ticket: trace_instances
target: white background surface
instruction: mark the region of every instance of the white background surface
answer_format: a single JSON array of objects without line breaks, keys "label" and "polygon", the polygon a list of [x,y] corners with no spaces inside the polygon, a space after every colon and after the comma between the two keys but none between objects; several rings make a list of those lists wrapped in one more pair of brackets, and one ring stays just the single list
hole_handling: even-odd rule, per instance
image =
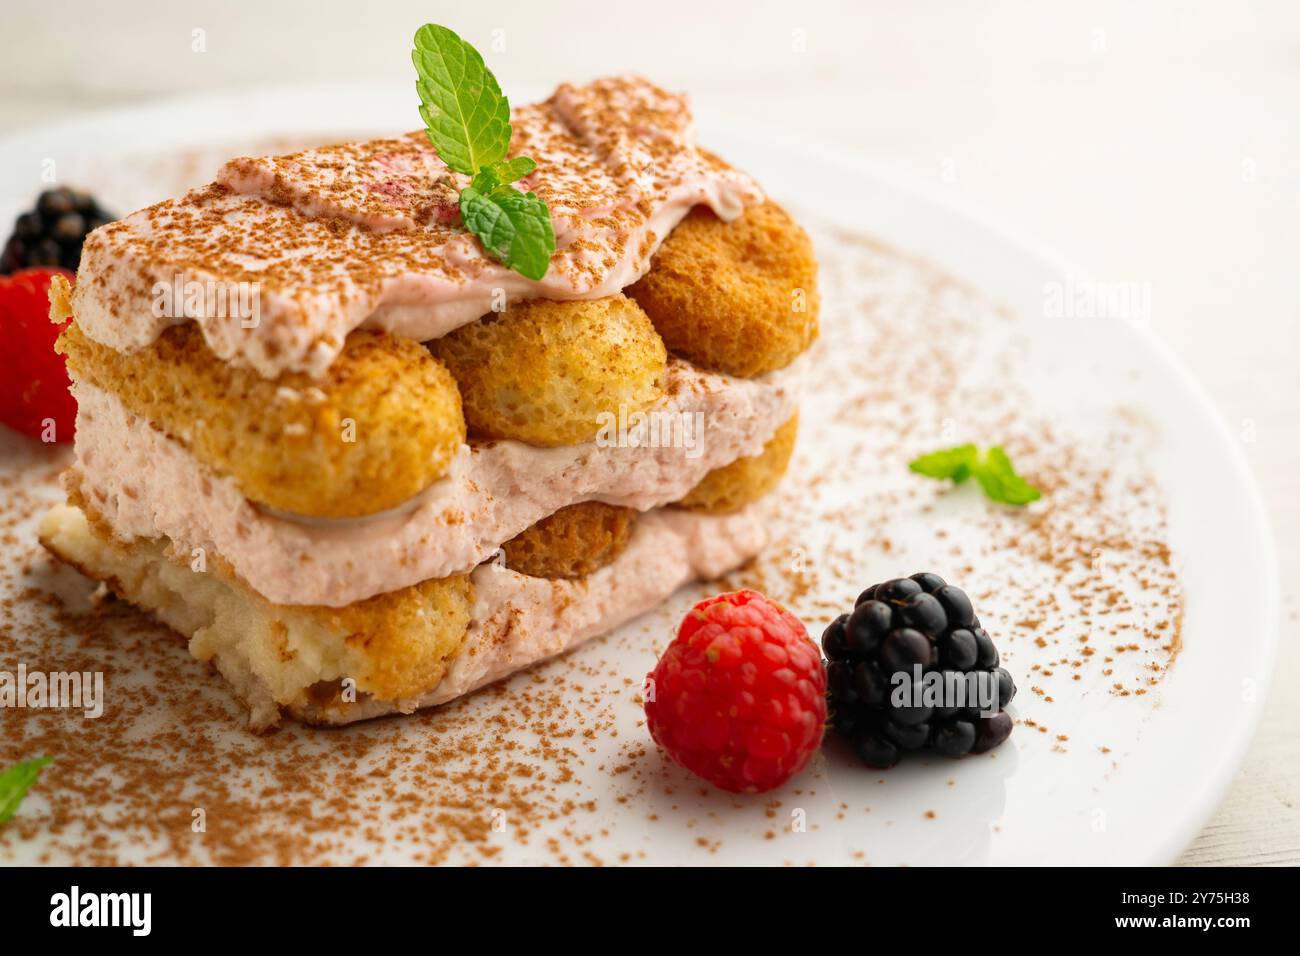
[{"label": "white background surface", "polygon": [[[1150,283],[1153,326],[1203,381],[1245,446],[1273,518],[1283,587],[1282,644],[1277,675],[1255,746],[1221,810],[1183,858],[1185,863],[1300,863],[1300,614],[1293,585],[1300,573],[1300,268],[1300,5],[1289,3],[934,3],[742,3],[659,2],[620,10],[614,3],[358,3],[334,1],[241,3],[118,2],[112,4],[5,0],[0,24],[0,132],[74,116],[87,110],[184,92],[246,89],[297,81],[408,80],[410,34],[428,18],[450,25],[482,50],[506,89],[631,70],[692,93],[698,111],[763,123],[881,161],[1050,246],[1098,279]],[[194,51],[197,29],[207,49]]]}]

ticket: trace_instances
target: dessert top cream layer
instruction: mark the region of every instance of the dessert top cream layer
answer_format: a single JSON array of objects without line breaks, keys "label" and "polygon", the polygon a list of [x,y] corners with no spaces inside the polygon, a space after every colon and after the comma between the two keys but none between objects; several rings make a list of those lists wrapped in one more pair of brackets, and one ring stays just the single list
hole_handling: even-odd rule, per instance
[{"label": "dessert top cream layer", "polygon": [[580,86],[564,84],[546,101],[513,109],[511,155],[531,155],[539,167],[517,185],[540,196],[550,208],[557,248],[544,279],[532,281],[494,261],[460,224],[457,197],[469,178],[447,169],[423,132],[272,157],[233,159],[222,168],[215,183],[95,230],[86,241],[72,302],[79,324],[93,339],[123,351],[147,345],[172,323],[197,321],[211,349],[223,359],[249,365],[268,378],[290,369],[318,374],[328,366],[353,328],[378,328],[427,342],[500,306],[502,298],[583,299],[612,295],[644,275],[659,244],[694,205],[706,205],[727,222],[764,198],[755,181],[698,147],[688,101],[639,78],[616,77]]}]

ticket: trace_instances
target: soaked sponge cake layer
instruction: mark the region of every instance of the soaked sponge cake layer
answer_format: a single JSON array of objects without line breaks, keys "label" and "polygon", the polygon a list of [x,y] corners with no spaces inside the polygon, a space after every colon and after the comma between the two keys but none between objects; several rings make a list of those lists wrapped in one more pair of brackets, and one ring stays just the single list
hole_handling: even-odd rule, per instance
[{"label": "soaked sponge cake layer", "polygon": [[682,584],[727,573],[758,552],[766,537],[756,511],[716,518],[667,509],[642,516],[625,548],[600,568],[575,580],[524,575],[499,563],[486,563],[471,574],[427,582],[340,609],[275,605],[219,569],[219,560],[202,570],[176,560],[162,540],[126,542],[116,541],[80,508],[64,504],[51,510],[41,522],[40,541],[55,556],[108,586],[119,597],[150,612],[187,639],[195,658],[213,663],[250,710],[250,726],[261,731],[276,725],[283,711],[316,723],[342,723],[446,702],[608,631],[658,605]]}]

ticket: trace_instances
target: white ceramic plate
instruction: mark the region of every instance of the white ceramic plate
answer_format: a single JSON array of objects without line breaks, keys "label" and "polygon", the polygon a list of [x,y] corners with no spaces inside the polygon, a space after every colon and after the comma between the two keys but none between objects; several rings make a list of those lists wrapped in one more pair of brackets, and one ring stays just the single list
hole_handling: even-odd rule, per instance
[{"label": "white ceramic plate", "polygon": [[[914,760],[886,774],[867,773],[833,747],[801,777],[769,798],[732,798],[704,789],[656,756],[638,714],[637,686],[687,606],[709,589],[688,589],[661,611],[457,709],[462,724],[503,705],[529,681],[563,676],[606,708],[597,719],[572,710],[563,718],[577,734],[593,729],[568,788],[597,809],[531,823],[527,840],[510,828],[489,835],[495,862],[534,863],[565,859],[664,863],[952,863],[1147,864],[1172,862],[1211,814],[1244,754],[1267,690],[1278,620],[1278,587],[1268,524],[1243,456],[1197,384],[1138,321],[1066,320],[1045,315],[1045,287],[1083,281],[1080,273],[953,206],[834,150],[701,118],[701,141],[754,173],[770,192],[812,222],[829,287],[820,362],[776,543],[764,573],[783,592],[782,569],[812,582],[790,601],[817,635],[835,607],[849,607],[858,586],[941,563],[949,547],[965,555],[951,579],[969,589],[1022,689],[1014,710],[1023,723],[994,757]],[[846,254],[837,229],[871,236],[968,281],[977,289],[927,298],[974,322],[975,336],[952,340],[994,374],[985,388],[1014,387],[1026,413],[1096,459],[1108,452],[1149,487],[1143,501],[1162,510],[1182,595],[1181,654],[1146,694],[1111,693],[1114,682],[1135,686],[1151,656],[1118,654],[1109,669],[1079,660],[1077,681],[1039,676],[1059,665],[1064,647],[1103,624],[1062,595],[1055,621],[1018,621],[1035,588],[1053,587],[1051,575],[1004,544],[1023,518],[989,509],[973,491],[937,496],[906,472],[904,456],[879,462],[868,437],[881,426],[871,405],[849,407],[851,380],[835,380],[875,334],[846,318],[861,301],[908,304],[937,270],[870,245]],[[301,89],[183,101],[104,114],[6,138],[0,146],[0,223],[31,201],[51,160],[60,181],[89,185],[121,211],[168,195],[178,181],[210,179],[215,158],[249,143],[389,132],[416,126],[410,89]],[[427,715],[340,734],[289,728],[297,753],[327,763],[341,736],[369,740],[368,758],[383,763],[384,747],[364,735],[388,735],[398,765],[440,725]],[[424,858],[411,841],[344,826],[334,848],[300,858],[399,862]],[[912,453],[950,438],[998,441],[978,406],[966,420],[900,424]],[[1119,619],[1118,630],[1160,626],[1141,617],[1165,607],[1133,564],[1110,565],[1098,549],[1095,574],[1118,576],[1137,617]],[[0,860],[78,860],[75,837],[46,838],[38,829],[26,839],[0,838]],[[188,859],[123,821],[115,857],[130,860]],[[241,729],[231,705],[226,721],[208,729],[226,756],[262,746]],[[48,455],[5,435],[0,446],[8,471],[48,463]],[[914,342],[888,361],[946,348],[943,326],[920,326]],[[442,799],[416,783],[413,815],[434,816]],[[219,681],[194,665],[195,694],[222,701]],[[37,820],[49,807],[38,787],[22,811]],[[994,323],[984,301],[1004,304],[1015,318]],[[452,842],[439,859],[483,859]],[[829,490],[804,494],[806,481],[828,473]],[[398,814],[380,798],[379,816],[399,830]],[[25,649],[1,642],[6,670]],[[1034,629],[1055,626],[1053,640],[1038,648]],[[1136,427],[1121,452],[1106,438]],[[112,787],[107,786],[102,813],[116,812]],[[889,541],[864,539],[885,526]],[[204,793],[177,798],[202,806]],[[888,414],[908,416],[906,401]]]}]

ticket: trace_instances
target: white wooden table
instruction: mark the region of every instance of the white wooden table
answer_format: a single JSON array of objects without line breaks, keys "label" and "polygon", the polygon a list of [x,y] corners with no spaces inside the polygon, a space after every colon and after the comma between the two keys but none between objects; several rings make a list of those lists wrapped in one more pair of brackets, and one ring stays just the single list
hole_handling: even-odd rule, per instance
[{"label": "white wooden table", "polygon": [[[807,0],[716,5],[662,0],[632,28],[604,2],[542,3],[501,0],[494,5],[439,6],[438,15],[481,48],[507,88],[633,70],[692,92],[698,108],[799,132],[887,162],[906,174],[938,183],[965,203],[1053,247],[1098,279],[1150,282],[1154,326],[1209,388],[1225,418],[1241,434],[1273,518],[1284,595],[1281,657],[1258,737],[1231,793],[1182,861],[1188,864],[1298,864],[1300,853],[1300,611],[1294,582],[1300,577],[1300,289],[1296,224],[1300,219],[1300,6],[1293,3],[1184,2],[1176,5],[988,3],[826,3]],[[426,2],[389,3],[363,23],[347,0],[177,5],[164,0],[120,4],[6,0],[0,73],[0,131],[163,94],[302,81],[407,80],[409,35],[431,14]]]}]

